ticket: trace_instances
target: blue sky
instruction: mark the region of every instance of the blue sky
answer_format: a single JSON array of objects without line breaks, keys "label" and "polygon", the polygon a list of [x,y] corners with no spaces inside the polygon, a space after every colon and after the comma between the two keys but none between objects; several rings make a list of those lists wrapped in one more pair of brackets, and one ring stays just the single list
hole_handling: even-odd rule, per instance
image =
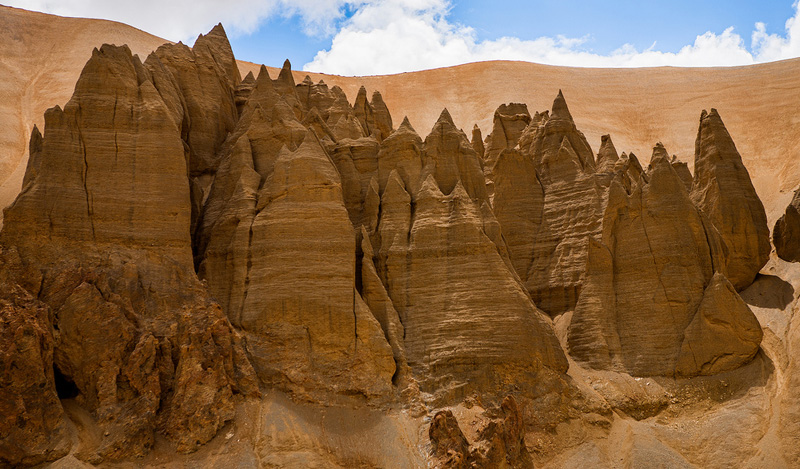
[{"label": "blue sky", "polygon": [[9,0],[13,6],[69,16],[100,17],[124,22],[169,39],[189,42],[221,20],[226,27],[237,58],[279,67],[289,57],[295,68],[348,75],[390,73],[423,69],[481,60],[502,59],[523,60],[560,65],[621,67],[670,65],[679,66],[710,66],[741,65],[800,56],[800,21],[796,21],[798,5],[790,0],[613,1],[583,0],[514,0],[505,2],[433,0],[245,0],[224,3],[214,0],[140,0],[136,2],[103,0]]},{"label": "blue sky", "polygon": [[[792,1],[770,0],[680,0],[676,1],[520,0],[498,2],[472,0],[451,2],[448,19],[452,22],[472,27],[478,40],[495,40],[505,35],[529,41],[544,36],[589,37],[583,48],[601,54],[608,54],[627,43],[643,51],[655,43],[658,50],[676,53],[683,47],[694,42],[696,37],[709,31],[719,34],[731,26],[747,39],[757,22],[764,22],[768,33],[783,34],[786,20],[795,14]],[[231,38],[237,58],[279,67],[286,58],[299,65],[311,62],[318,51],[329,49],[334,36],[323,34],[306,35],[303,31],[303,19],[298,15],[287,17],[277,16],[265,21],[254,33]],[[496,7],[501,2],[504,8]]]}]

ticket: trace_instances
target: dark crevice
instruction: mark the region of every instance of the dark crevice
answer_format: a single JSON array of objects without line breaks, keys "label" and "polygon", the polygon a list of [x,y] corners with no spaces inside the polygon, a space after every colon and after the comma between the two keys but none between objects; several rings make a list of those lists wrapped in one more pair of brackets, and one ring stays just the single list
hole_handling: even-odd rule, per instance
[{"label": "dark crevice", "polygon": [[55,364],[53,368],[54,374],[54,378],[56,390],[59,399],[71,399],[77,397],[79,394],[79,390],[73,381],[62,373]]}]

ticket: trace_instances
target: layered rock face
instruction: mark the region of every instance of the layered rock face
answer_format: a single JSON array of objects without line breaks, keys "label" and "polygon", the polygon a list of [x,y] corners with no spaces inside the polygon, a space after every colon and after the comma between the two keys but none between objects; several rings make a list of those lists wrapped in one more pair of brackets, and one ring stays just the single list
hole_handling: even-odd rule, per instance
[{"label": "layered rock face", "polygon": [[[95,51],[64,110],[55,107],[47,112],[44,139],[34,132],[35,157],[23,191],[7,212],[1,242],[9,248],[3,262],[4,276],[37,299],[50,315],[38,316],[41,333],[39,357],[47,385],[55,373],[75,388],[76,400],[95,416],[105,433],[98,445],[82,457],[90,461],[144,453],[153,443],[156,429],[174,441],[180,451],[189,451],[212,438],[233,413],[233,393],[258,394],[256,378],[239,340],[218,305],[211,300],[192,269],[190,225],[191,207],[187,161],[181,127],[184,112],[167,99],[180,95],[177,88],[157,89],[155,75],[166,72],[151,61],[144,65],[125,47],[105,46]],[[62,442],[54,437],[50,444],[57,449]],[[53,391],[52,384],[42,390],[45,396]],[[42,412],[32,405],[26,412]],[[36,354],[30,345],[25,355]],[[26,444],[39,444],[35,438]]]},{"label": "layered rock face", "polygon": [[796,262],[800,261],[800,191],[796,191],[789,205],[786,207],[785,212],[776,223],[773,230],[772,239],[777,255],[782,259],[791,262]]},{"label": "layered rock face", "polygon": [[[764,242],[757,229],[743,228],[747,220],[766,218],[757,197],[743,189],[722,201],[715,189],[717,173],[732,180],[750,180],[745,170],[730,159],[740,158],[715,112],[714,126],[701,123],[698,153],[705,167],[694,179],[685,164],[671,158],[661,143],[655,147],[649,168],[644,171],[634,154],[619,156],[610,136],[604,136],[596,160],[573,121],[562,94],[558,94],[551,115],[537,113],[512,149],[502,151],[493,168],[494,206],[514,267],[539,307],[553,315],[572,314],[567,339],[570,355],[596,368],[620,370],[636,375],[682,375],[712,374],[737,367],[753,358],[761,341],[761,328],[749,308],[740,300],[727,276],[732,272],[735,279],[749,262],[749,277],[738,286],[748,286],[762,264],[757,244]],[[739,233],[756,243],[737,242]],[[716,196],[714,208],[701,203]],[[696,196],[706,186],[706,199]],[[753,208],[739,210],[753,199]],[[709,131],[727,138],[709,137]],[[727,155],[727,159],[707,155]]]},{"label": "layered rock face", "polygon": [[[405,330],[405,345],[409,365],[418,377],[423,390],[459,396],[475,390],[489,390],[498,382],[530,382],[543,366],[556,371],[566,371],[567,364],[548,322],[528,298],[519,280],[513,273],[497,222],[490,208],[477,156],[463,133],[456,128],[445,110],[419,150],[405,153],[409,159],[418,158],[418,165],[408,161],[406,167],[423,167],[418,180],[405,179],[396,168],[391,172],[380,202],[381,217],[374,235],[380,248],[377,262]],[[404,124],[405,129],[392,144],[405,148],[420,141],[411,128]]]},{"label": "layered rock face", "polygon": [[[392,350],[379,324],[356,288],[356,233],[350,217],[361,210],[361,186],[356,178],[354,187],[345,185],[325,147],[335,150],[356,145],[358,140],[337,137],[330,127],[355,116],[347,103],[344,116],[325,108],[326,121],[315,105],[335,105],[337,97],[324,86],[301,85],[310,89],[301,100],[294,88],[280,85],[292,77],[285,72],[274,82],[263,68],[235,129],[227,141],[220,173],[211,188],[199,231],[198,254],[199,272],[235,326],[246,332],[251,356],[262,381],[306,393],[322,389],[375,396],[388,393],[396,368]],[[313,117],[313,127],[327,132],[320,136],[300,123],[303,113]],[[346,160],[355,178],[358,173],[352,160]],[[348,200],[347,188],[353,191]]]},{"label": "layered rock face", "polygon": [[[227,142],[220,172],[212,187],[198,233],[198,270],[235,325],[245,330],[253,362],[263,381],[296,390],[330,389],[374,396],[387,393],[392,382],[403,384],[412,376],[428,391],[448,400],[474,390],[494,391],[497,383],[532,378],[546,368],[558,373],[566,369],[566,360],[546,319],[536,309],[513,272],[488,200],[480,161],[463,132],[456,129],[446,111],[424,143],[407,120],[395,131],[378,92],[369,103],[362,88],[352,108],[340,90],[306,80],[295,88],[280,89],[263,69],[242,110],[242,118]],[[301,107],[299,119],[289,103],[297,101]],[[496,290],[503,292],[503,301],[490,300]],[[305,351],[288,343],[309,343]],[[463,325],[452,325],[453,318],[461,318]],[[498,331],[487,337],[484,328]]]},{"label": "layered rock face", "polygon": [[695,176],[691,193],[694,201],[716,226],[728,247],[727,274],[736,289],[741,290],[751,284],[755,276],[768,260],[770,251],[769,234],[764,207],[757,195],[739,154],[716,109],[712,108],[710,113],[702,112],[695,148]]}]

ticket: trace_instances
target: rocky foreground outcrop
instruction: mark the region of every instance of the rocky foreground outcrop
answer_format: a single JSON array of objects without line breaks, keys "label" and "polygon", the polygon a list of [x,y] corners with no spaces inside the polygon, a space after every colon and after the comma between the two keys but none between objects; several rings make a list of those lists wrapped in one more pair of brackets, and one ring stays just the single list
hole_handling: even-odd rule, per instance
[{"label": "rocky foreground outcrop", "polygon": [[[146,454],[161,434],[180,452],[191,452],[214,437],[243,398],[276,389],[301,400],[325,404],[343,399],[354,405],[438,409],[476,399],[485,404],[485,425],[471,444],[447,410],[434,415],[431,426],[432,460],[454,465],[531,467],[524,436],[527,427],[552,432],[559,424],[586,414],[602,427],[610,406],[592,401],[568,373],[568,354],[585,367],[643,376],[693,377],[729,371],[749,362],[759,349],[762,328],[736,291],[748,286],[764,262],[765,217],[739,156],[717,113],[702,114],[694,176],[659,143],[646,169],[632,153],[619,155],[610,137],[604,137],[596,158],[559,92],[551,110],[531,115],[524,104],[501,105],[485,142],[474,128],[471,142],[445,109],[424,140],[406,119],[396,128],[380,93],[360,89],[352,106],[341,89],[307,79],[296,85],[288,61],[275,80],[263,66],[258,76],[240,77],[221,25],[189,47],[165,44],[143,62],[125,47],[104,45],[89,59],[68,105],[47,111],[44,136],[34,128],[23,190],[6,213],[0,240],[0,365],[0,463],[36,464],[68,454],[93,464]],[[73,449],[61,400],[68,399],[89,412],[103,432],[99,441]],[[567,351],[559,343],[551,317],[559,319]]]}]

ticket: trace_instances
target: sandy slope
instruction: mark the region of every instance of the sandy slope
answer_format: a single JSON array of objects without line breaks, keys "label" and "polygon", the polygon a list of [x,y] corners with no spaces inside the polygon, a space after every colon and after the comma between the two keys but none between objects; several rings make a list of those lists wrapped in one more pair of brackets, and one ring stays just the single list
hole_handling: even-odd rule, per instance
[{"label": "sandy slope", "polygon": [[[420,72],[371,77],[345,77],[311,74],[313,79],[341,86],[352,100],[362,83],[370,91],[380,90],[397,124],[406,114],[421,135],[426,136],[444,106],[448,108],[456,123],[469,131],[476,122],[486,134],[491,131],[491,119],[495,108],[503,102],[526,102],[531,111],[548,109],[559,88],[563,89],[577,123],[596,150],[602,133],[610,133],[619,151],[632,151],[647,162],[654,142],[662,141],[670,152],[691,163],[698,118],[703,108],[717,107],[734,138],[767,209],[771,223],[780,214],[800,180],[800,105],[800,58],[776,63],[745,67],[697,69],[675,68],[626,69],[584,69],[548,66],[521,62],[486,62]],[[27,158],[27,141],[33,122],[41,125],[45,108],[65,104],[92,49],[104,43],[126,43],[142,57],[165,40],[123,24],[100,20],[64,18],[0,6],[0,127],[0,206],[9,204],[18,191]],[[256,64],[239,62],[243,74],[259,71]],[[305,72],[295,72],[296,80],[302,80]]]}]

